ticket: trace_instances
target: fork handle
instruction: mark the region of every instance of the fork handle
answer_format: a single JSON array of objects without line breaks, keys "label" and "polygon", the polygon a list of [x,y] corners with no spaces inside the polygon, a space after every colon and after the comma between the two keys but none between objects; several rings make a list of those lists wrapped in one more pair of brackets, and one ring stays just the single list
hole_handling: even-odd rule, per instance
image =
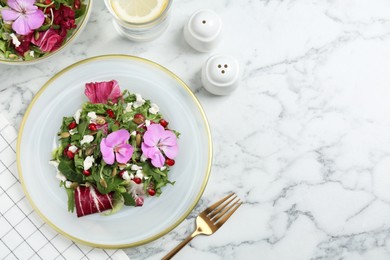
[{"label": "fork handle", "polygon": [[201,233],[197,231],[199,230],[195,230],[195,231],[179,244],[173,249],[164,257],[163,256],[162,260],[168,260],[172,258],[175,255],[187,244],[196,236],[200,234]]}]

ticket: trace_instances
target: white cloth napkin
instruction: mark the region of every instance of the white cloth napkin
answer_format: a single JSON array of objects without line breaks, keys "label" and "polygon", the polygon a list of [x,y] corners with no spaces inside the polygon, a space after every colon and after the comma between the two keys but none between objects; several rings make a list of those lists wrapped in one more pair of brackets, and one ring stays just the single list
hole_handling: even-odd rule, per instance
[{"label": "white cloth napkin", "polygon": [[91,259],[95,260],[102,259],[129,260],[128,256],[121,250],[109,250],[89,247],[75,243],[58,233],[45,223],[43,221],[32,208],[24,194],[18,177],[16,161],[16,148],[17,132],[4,116],[0,115],[0,259]]}]

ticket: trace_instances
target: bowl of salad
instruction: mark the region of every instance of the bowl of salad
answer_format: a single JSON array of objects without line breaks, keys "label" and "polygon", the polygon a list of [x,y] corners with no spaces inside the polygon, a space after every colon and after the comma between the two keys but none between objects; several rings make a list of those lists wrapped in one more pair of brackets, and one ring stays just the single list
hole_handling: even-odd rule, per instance
[{"label": "bowl of salad", "polygon": [[81,34],[87,22],[91,12],[92,0],[63,0],[59,1],[53,0],[0,0],[0,63],[11,65],[27,65],[37,63],[48,59],[64,50],[68,46]]}]

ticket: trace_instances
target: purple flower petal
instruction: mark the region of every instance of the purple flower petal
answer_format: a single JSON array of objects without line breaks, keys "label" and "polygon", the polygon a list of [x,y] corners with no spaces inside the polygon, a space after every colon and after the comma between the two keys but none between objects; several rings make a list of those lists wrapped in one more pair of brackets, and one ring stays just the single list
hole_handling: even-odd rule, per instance
[{"label": "purple flower petal", "polygon": [[8,8],[5,8],[1,10],[1,14],[3,18],[3,20],[8,22],[16,20],[21,14],[22,13],[20,13]]},{"label": "purple flower petal", "polygon": [[165,161],[165,159],[161,152],[157,149],[157,151],[155,153],[151,154],[149,154],[151,161],[152,165],[156,167],[162,167],[164,165]]},{"label": "purple flower petal", "polygon": [[173,159],[177,156],[178,152],[178,147],[177,145],[175,146],[163,146],[162,149],[167,157],[171,159]]},{"label": "purple flower petal", "polygon": [[21,15],[20,17],[13,22],[12,27],[15,32],[21,35],[26,35],[31,32],[31,29],[28,23],[28,21],[27,16]]},{"label": "purple flower petal", "polygon": [[30,29],[34,30],[35,29],[39,28],[44,22],[45,16],[44,18],[44,14],[41,10],[37,9],[33,14],[28,14],[27,17],[27,22],[29,25]]},{"label": "purple flower petal", "polygon": [[121,144],[117,146],[116,146],[115,150],[116,152],[115,157],[116,155],[116,161],[123,164],[127,163],[130,159],[132,155],[134,150],[132,146],[131,145],[126,143],[127,144]]},{"label": "purple flower petal", "polygon": [[27,9],[25,10],[37,9],[38,7],[34,5],[36,1],[37,0],[17,0],[17,1],[21,7]]},{"label": "purple flower petal", "polygon": [[148,158],[151,158],[155,153],[159,152],[161,153],[157,147],[155,146],[149,146],[144,143],[142,143],[141,146],[142,151],[144,155]]},{"label": "purple flower petal", "polygon": [[147,131],[145,133],[143,137],[143,141],[149,146],[154,146],[158,144],[162,135],[164,134],[165,129],[159,124],[152,124],[147,127]]},{"label": "purple flower petal", "polygon": [[100,144],[100,149],[103,156],[103,160],[108,164],[111,165],[114,163],[115,159],[114,151],[112,147],[108,146],[106,143],[107,138],[103,138]]},{"label": "purple flower petal", "polygon": [[109,134],[106,139],[106,143],[109,147],[113,147],[117,145],[125,143],[129,140],[130,136],[130,134],[127,130],[123,129],[116,131]]},{"label": "purple flower petal", "polygon": [[[8,0],[7,3],[8,6],[14,10],[20,13],[22,13],[23,9],[21,8],[25,6],[25,3],[21,3],[24,5],[22,5],[18,2],[24,2],[21,0],[22,1],[12,0]],[[34,0],[34,2],[33,5],[35,2]]]},{"label": "purple flower petal", "polygon": [[176,146],[177,144],[177,140],[176,136],[173,132],[169,130],[165,130],[163,134],[161,135],[160,144],[164,145],[165,146]]}]

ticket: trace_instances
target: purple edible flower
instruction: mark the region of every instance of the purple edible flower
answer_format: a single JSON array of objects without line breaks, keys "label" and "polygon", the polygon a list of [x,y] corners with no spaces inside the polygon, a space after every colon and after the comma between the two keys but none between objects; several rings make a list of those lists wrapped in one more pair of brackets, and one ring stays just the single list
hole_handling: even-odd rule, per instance
[{"label": "purple edible flower", "polygon": [[126,164],[130,159],[132,155],[134,150],[132,146],[126,142],[130,139],[130,134],[126,129],[122,129],[111,133],[105,138],[103,138],[100,144],[100,149],[103,156],[103,160],[109,165],[114,164],[115,160],[119,163]]},{"label": "purple edible flower", "polygon": [[152,124],[147,127],[147,131],[145,133],[143,137],[143,142],[141,147],[143,153],[146,157],[151,159],[152,165],[156,167],[162,167],[165,162],[165,158],[162,152],[164,152],[165,156],[171,159],[175,158],[178,152],[178,148],[176,135],[170,130],[166,130],[159,124]]},{"label": "purple edible flower", "polygon": [[7,3],[8,7],[1,9],[1,13],[3,20],[7,23],[13,22],[12,25],[13,30],[18,34],[23,35],[27,35],[32,31],[40,27],[44,22],[45,17],[43,12],[38,7],[34,5],[36,0],[8,0]]}]

